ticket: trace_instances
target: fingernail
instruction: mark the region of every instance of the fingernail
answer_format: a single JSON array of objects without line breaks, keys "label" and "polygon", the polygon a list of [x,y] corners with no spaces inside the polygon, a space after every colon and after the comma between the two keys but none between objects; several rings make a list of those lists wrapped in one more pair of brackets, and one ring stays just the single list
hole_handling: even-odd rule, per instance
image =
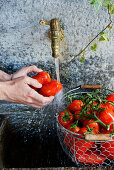
[{"label": "fingernail", "polygon": [[44,70],[40,69],[38,70],[41,72]]},{"label": "fingernail", "polygon": [[41,88],[42,86],[43,85],[39,83],[38,87]]}]

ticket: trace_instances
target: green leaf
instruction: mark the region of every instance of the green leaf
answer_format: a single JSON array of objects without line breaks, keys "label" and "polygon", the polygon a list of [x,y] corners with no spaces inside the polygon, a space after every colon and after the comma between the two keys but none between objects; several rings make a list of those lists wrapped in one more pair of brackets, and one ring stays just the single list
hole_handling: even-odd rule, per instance
[{"label": "green leaf", "polygon": [[106,6],[113,1],[111,0],[104,0],[103,5]]},{"label": "green leaf", "polygon": [[65,122],[69,120],[70,122],[69,111],[70,110],[65,110],[65,116],[62,117],[62,120]]},{"label": "green leaf", "polygon": [[97,44],[95,42],[93,46],[91,46],[91,50],[94,51],[98,50],[97,49]]},{"label": "green leaf", "polygon": [[74,55],[70,55],[71,59],[73,56]]},{"label": "green leaf", "polygon": [[86,50],[82,50],[81,54],[84,56],[85,56],[86,52]]},{"label": "green leaf", "polygon": [[114,4],[110,4],[109,3],[108,8],[111,14],[114,14]]},{"label": "green leaf", "polygon": [[105,38],[101,36],[99,39],[99,41],[105,41]]},{"label": "green leaf", "polygon": [[80,61],[82,64],[85,58],[83,55],[80,60]]},{"label": "green leaf", "polygon": [[105,42],[109,41],[109,32],[105,33],[101,32],[103,33],[100,33],[101,37],[100,36],[99,41],[107,41]]},{"label": "green leaf", "polygon": [[93,5],[97,13],[100,7],[101,5],[102,7],[102,1],[104,0],[92,0],[90,4]]},{"label": "green leaf", "polygon": [[66,73],[65,78],[67,77],[69,73]]}]

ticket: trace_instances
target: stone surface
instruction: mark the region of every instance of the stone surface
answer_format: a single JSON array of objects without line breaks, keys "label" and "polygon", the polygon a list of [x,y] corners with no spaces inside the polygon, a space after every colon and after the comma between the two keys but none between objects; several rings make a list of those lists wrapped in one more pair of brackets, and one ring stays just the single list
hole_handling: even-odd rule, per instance
[{"label": "stone surface", "polygon": [[[1,12],[0,21],[0,56],[1,68],[9,72],[14,71],[20,68],[24,65],[34,64],[45,69],[50,70],[54,67],[54,62],[51,56],[51,47],[50,42],[48,36],[49,26],[40,26],[39,22],[41,19],[46,20],[50,20],[55,17],[60,19],[62,27],[63,27],[65,36],[63,41],[61,45],[61,54],[60,58],[61,62],[66,63],[69,59],[70,54],[74,55],[78,53],[81,49],[85,47],[92,38],[98,33],[109,23],[109,19],[107,11],[102,7],[97,14],[94,9],[90,4],[89,0],[79,0],[81,1],[73,0],[62,0],[64,1],[59,0],[53,1],[55,0],[19,0],[0,0],[0,14]],[[97,52],[92,52],[88,47],[85,61],[83,63],[79,63],[80,57],[79,57],[70,65],[68,69],[66,67],[66,72],[70,72],[70,76],[66,77],[72,82],[72,86],[87,83],[91,84],[93,83],[95,84],[100,83],[109,88],[112,89],[114,88],[114,49],[113,30],[111,30],[110,35],[110,42],[108,43],[103,42],[98,44],[98,48]],[[66,84],[64,81],[61,83]],[[72,87],[68,87],[69,90]]]},{"label": "stone surface", "polygon": [[[64,39],[61,44],[60,66],[62,66],[70,60],[69,54],[76,55],[109,23],[109,19],[107,11],[102,6],[97,14],[88,0],[48,0],[1,0],[0,3],[0,68],[6,72],[11,73],[26,65],[34,64],[47,71],[52,75],[55,71],[54,60],[51,55],[51,45],[48,36],[49,26],[40,26],[39,21],[42,19],[47,21],[58,17],[64,30]],[[23,141],[22,148],[18,139],[16,144],[10,148],[10,142],[8,144],[8,149],[15,148],[14,151],[20,151],[16,154],[10,155],[14,152],[9,152],[5,150],[7,154],[5,159],[7,167],[18,165],[18,159],[20,160],[20,166],[24,164],[26,168],[29,162],[32,168],[36,165],[36,167],[54,166],[74,166],[72,162],[67,158],[59,144],[56,131],[56,120],[54,116],[58,111],[58,103],[55,99],[55,102],[39,111],[40,110],[31,107],[13,104],[7,104],[0,106],[0,113],[11,115],[9,120],[17,134],[13,136],[16,140],[15,136]],[[114,89],[114,38],[113,40],[114,33],[111,29],[109,39],[111,40],[107,43],[103,42],[98,44],[97,52],[92,52],[88,47],[86,54],[86,58],[83,63],[79,63],[81,57],[77,57],[65,70],[60,72],[61,81],[66,91],[81,84],[101,84],[105,87],[112,89]],[[23,155],[26,153],[24,149],[23,149],[25,145],[30,146],[27,148],[27,153],[29,152],[28,148],[32,148],[34,141],[36,141],[37,147],[33,150],[32,154],[36,153],[36,158],[33,154],[33,163],[30,154],[26,155],[26,160],[21,156],[18,158],[13,160],[19,154]],[[6,135],[9,141],[14,141],[13,139]],[[70,73],[65,79],[65,72]],[[55,154],[54,148],[59,147]],[[7,156],[12,159],[8,162]],[[41,150],[41,155],[37,154]],[[21,148],[24,151],[21,154]],[[61,101],[59,97],[57,101]],[[113,15],[111,20],[114,20]],[[30,144],[29,141],[33,141]],[[98,39],[94,41],[97,42]],[[36,140],[39,139],[39,142]]]}]

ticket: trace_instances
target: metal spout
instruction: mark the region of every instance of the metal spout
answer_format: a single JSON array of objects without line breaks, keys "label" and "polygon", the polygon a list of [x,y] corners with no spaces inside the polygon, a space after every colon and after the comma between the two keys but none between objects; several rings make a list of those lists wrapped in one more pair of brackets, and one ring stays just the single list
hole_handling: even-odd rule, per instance
[{"label": "metal spout", "polygon": [[62,40],[64,36],[64,33],[60,25],[60,23],[58,19],[53,19],[50,21],[46,22],[41,20],[40,23],[40,25],[50,25],[49,38],[50,36],[51,41],[52,55],[52,57],[56,58],[60,56],[60,43]]}]

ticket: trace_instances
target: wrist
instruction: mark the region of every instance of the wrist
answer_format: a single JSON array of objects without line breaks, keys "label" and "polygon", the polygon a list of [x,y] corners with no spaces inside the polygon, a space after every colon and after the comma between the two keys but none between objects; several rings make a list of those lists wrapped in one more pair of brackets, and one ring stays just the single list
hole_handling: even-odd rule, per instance
[{"label": "wrist", "polygon": [[2,81],[8,81],[12,79],[12,75],[14,74],[8,74],[1,70],[0,71],[0,81],[4,82]]},{"label": "wrist", "polygon": [[13,80],[13,74],[10,74],[10,80]]},{"label": "wrist", "polygon": [[3,82],[0,82],[0,100],[7,100],[7,89],[8,91],[7,85],[7,81]]}]

